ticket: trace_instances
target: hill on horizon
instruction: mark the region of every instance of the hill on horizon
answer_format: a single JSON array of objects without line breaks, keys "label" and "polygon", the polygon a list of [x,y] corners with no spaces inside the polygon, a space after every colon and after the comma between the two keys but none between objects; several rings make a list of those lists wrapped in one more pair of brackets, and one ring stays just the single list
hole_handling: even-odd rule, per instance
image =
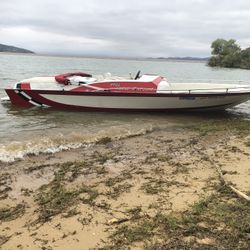
[{"label": "hill on horizon", "polygon": [[20,48],[13,46],[8,45],[0,44],[0,52],[4,52],[17,53],[30,53],[34,54],[34,52],[26,49]]},{"label": "hill on horizon", "polygon": [[158,57],[155,59],[164,60],[175,60],[179,61],[177,60],[192,61],[207,61],[211,58],[209,57],[198,57],[187,56],[183,57]]}]

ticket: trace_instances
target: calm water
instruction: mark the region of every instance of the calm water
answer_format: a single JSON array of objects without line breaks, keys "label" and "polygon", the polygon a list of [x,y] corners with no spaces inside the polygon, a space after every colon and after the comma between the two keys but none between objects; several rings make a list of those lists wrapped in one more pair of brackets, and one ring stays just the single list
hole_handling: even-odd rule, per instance
[{"label": "calm water", "polygon": [[[38,154],[44,152],[54,152],[64,149],[78,147],[86,143],[90,143],[103,136],[121,136],[127,133],[135,133],[156,126],[173,126],[180,124],[187,124],[192,123],[206,119],[223,119],[229,117],[243,117],[250,120],[250,101],[235,108],[219,114],[207,114],[203,115],[199,114],[131,114],[109,113],[84,113],[55,111],[48,109],[23,109],[12,107],[10,104],[0,103],[0,161],[11,161],[22,158],[27,154],[33,153]],[[87,72],[93,74],[102,74],[109,72],[115,75],[124,76],[128,76],[129,72],[135,74],[140,69],[144,73],[152,73],[162,75],[167,77],[169,81],[198,81],[198,79],[233,80],[250,81],[250,71],[237,69],[214,69],[206,66],[206,64],[201,62],[176,62],[137,60],[94,59],[84,58],[53,57],[43,56],[21,55],[10,55],[2,54],[0,57],[0,97],[6,96],[3,88],[20,80],[34,76],[44,76],[77,71]]]}]

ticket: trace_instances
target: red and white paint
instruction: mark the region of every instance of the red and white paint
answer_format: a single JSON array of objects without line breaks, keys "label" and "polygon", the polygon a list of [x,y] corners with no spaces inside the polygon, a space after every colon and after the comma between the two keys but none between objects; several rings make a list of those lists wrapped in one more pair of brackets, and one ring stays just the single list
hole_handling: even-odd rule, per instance
[{"label": "red and white paint", "polygon": [[106,80],[99,81],[88,74],[84,73],[71,73],[52,77],[38,77],[24,80],[16,84],[11,88],[7,88],[6,91],[13,105],[25,107],[39,106],[40,107],[49,107],[67,110],[90,111],[165,111],[188,110],[217,109],[224,109],[246,101],[250,98],[250,86],[244,85],[219,84],[203,83],[198,84],[176,83],[169,84],[163,77],[155,75],[144,75],[135,80],[128,79]]}]

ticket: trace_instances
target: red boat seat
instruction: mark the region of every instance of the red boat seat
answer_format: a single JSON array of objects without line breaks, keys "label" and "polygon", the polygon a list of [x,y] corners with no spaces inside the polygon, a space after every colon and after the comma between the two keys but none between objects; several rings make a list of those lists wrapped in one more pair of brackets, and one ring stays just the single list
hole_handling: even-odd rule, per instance
[{"label": "red boat seat", "polygon": [[68,73],[57,75],[55,76],[55,80],[59,83],[67,85],[70,83],[70,79],[69,81],[68,77],[77,76],[88,77],[92,77],[92,75],[90,74],[79,72],[74,72],[72,73]]}]

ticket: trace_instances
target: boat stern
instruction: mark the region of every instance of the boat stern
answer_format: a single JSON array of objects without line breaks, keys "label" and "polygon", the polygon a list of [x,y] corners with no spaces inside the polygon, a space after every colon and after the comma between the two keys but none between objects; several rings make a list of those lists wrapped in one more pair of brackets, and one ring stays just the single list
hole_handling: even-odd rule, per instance
[{"label": "boat stern", "polygon": [[22,95],[21,95],[19,91],[12,88],[8,88],[6,89],[5,90],[5,91],[9,97],[10,100],[13,105],[18,106],[24,107],[28,108],[26,107],[32,107],[33,105],[28,101],[30,100],[26,98]]}]

